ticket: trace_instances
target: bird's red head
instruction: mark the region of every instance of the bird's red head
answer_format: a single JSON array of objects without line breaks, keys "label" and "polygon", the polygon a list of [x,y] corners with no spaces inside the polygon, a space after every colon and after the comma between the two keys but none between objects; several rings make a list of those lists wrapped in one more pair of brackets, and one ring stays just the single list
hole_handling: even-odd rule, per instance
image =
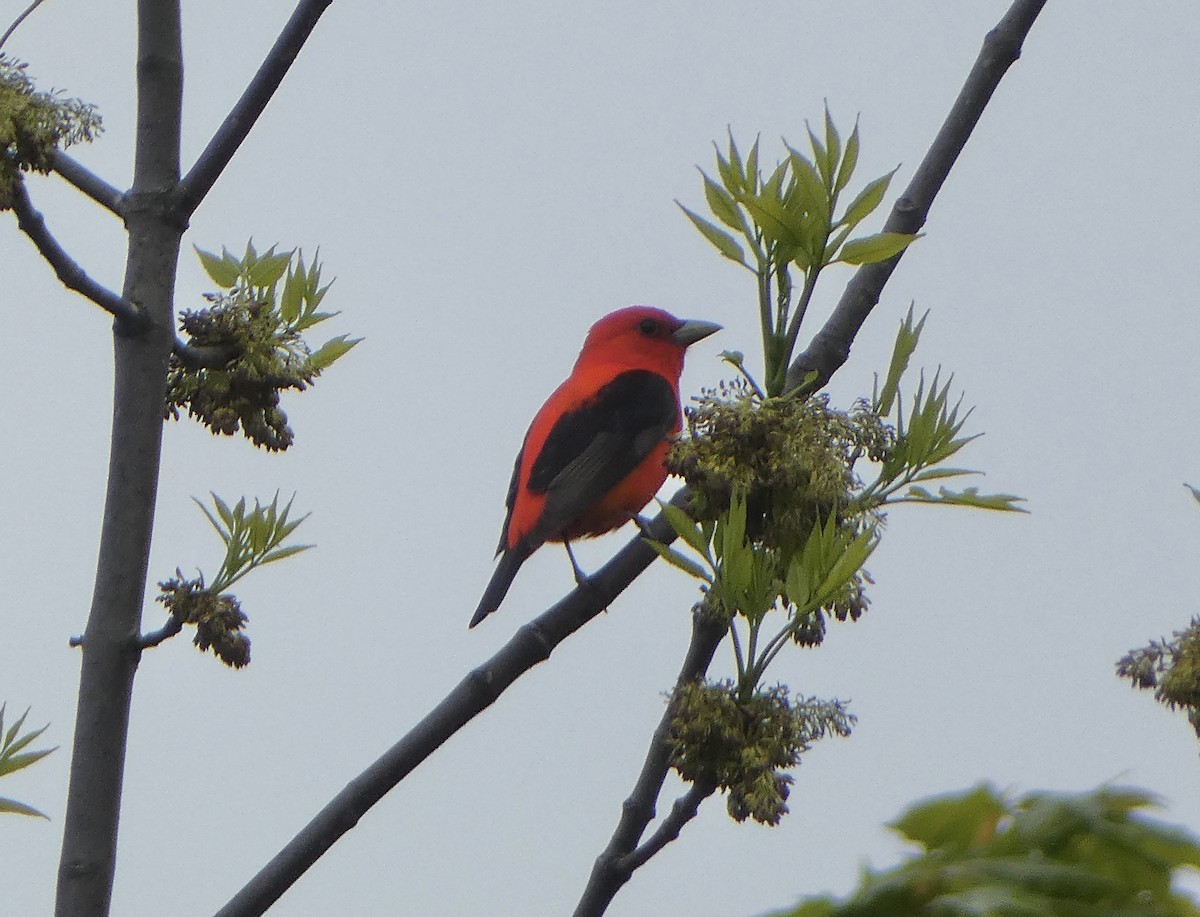
[{"label": "bird's red head", "polygon": [[718,330],[722,327],[713,323],[679,319],[664,310],[646,306],[631,306],[609,314],[594,324],[588,333],[576,366],[597,363],[618,363],[636,367],[654,367],[677,380],[681,371],[686,347]]}]

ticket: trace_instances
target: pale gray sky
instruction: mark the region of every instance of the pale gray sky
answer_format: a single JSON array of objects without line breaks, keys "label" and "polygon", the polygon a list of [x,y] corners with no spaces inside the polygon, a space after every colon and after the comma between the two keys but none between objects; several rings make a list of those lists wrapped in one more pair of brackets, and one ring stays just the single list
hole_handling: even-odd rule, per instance
[{"label": "pale gray sky", "polygon": [[[145,655],[136,684],[114,915],[211,914],[352,777],[572,581],[560,550],[541,552],[526,565],[501,611],[470,633],[465,626],[489,574],[512,459],[531,414],[569,369],[588,324],[634,301],[725,324],[725,332],[694,347],[683,382],[688,393],[723,376],[721,348],[754,350],[758,332],[749,276],[711,252],[672,203],[703,204],[697,173],[728,126],[746,144],[760,131],[767,157],[828,105],[845,130],[861,116],[863,178],[900,166],[896,190],[909,179],[1005,2],[684,2],[353,4],[331,6],[267,113],[193,222],[186,243],[320,247],[340,318],[327,327],[367,338],[311,392],[286,399],[298,444],[281,458],[181,423],[168,428],[151,576],[219,564],[218,543],[189,498],[298,492],[296,507],[314,513],[299,533],[320,548],[240,584],[255,656],[247,671],[230,672],[180,639]],[[861,864],[890,865],[902,849],[881,826],[917,798],[991,780],[1003,788],[1083,790],[1111,780],[1161,793],[1168,818],[1200,830],[1197,746],[1187,724],[1113,677],[1115,659],[1195,615],[1200,513],[1181,483],[1200,483],[1195,272],[1200,16],[1191,0],[1104,4],[1051,0],[934,207],[925,238],[906,257],[831,390],[843,405],[869,389],[909,303],[932,310],[917,362],[954,371],[982,437],[961,462],[989,472],[981,486],[1028,497],[1030,517],[911,506],[895,512],[871,568],[873,609],[855,626],[834,626],[824,648],[781,658],[776,675],[798,692],[848,699],[860,720],[853,738],[819,744],[796,774],[791,814],[777,830],[730,823],[717,799],[616,898],[612,915],[752,915],[808,893],[851,889]],[[278,903],[275,915],[569,913],[629,791],[687,642],[692,582],[660,565],[414,773]],[[106,315],[61,288],[8,215],[0,232],[8,357],[0,365],[7,485],[0,553],[4,589],[0,697],[41,724],[62,750],[0,788],[45,810],[53,819],[0,822],[5,908],[15,915],[50,912],[62,821],[79,655],[66,644],[85,624],[102,502],[110,408],[111,349]],[[131,178],[133,5],[54,0],[28,21],[8,44],[40,81],[99,104],[108,132],[78,158],[121,187]],[[288,2],[209,0],[186,9],[185,163],[195,158],[291,12]],[[29,184],[54,233],[102,283],[120,288],[124,238],[114,220],[54,179]],[[181,262],[178,306],[196,306],[208,286],[189,250]],[[624,534],[581,547],[581,562],[595,567],[624,542]],[[817,296],[819,321],[849,274],[830,272]],[[726,646],[713,673],[732,667]],[[163,620],[148,603],[147,629]]]}]

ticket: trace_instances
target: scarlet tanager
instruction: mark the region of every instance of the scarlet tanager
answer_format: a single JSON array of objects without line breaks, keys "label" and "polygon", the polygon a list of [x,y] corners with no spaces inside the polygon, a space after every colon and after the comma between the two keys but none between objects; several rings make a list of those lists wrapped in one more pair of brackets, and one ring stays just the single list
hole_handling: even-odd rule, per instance
[{"label": "scarlet tanager", "polygon": [[516,460],[506,501],[507,511],[497,552],[499,561],[469,626],[474,627],[500,605],[522,563],[547,540],[568,543],[572,539],[596,536],[620,527],[648,503],[667,477],[664,461],[670,436],[681,431],[679,384],[686,347],[721,329],[716,323],[681,320],[659,309],[635,305],[609,314],[591,327],[570,377],[552,394],[533,419]]}]

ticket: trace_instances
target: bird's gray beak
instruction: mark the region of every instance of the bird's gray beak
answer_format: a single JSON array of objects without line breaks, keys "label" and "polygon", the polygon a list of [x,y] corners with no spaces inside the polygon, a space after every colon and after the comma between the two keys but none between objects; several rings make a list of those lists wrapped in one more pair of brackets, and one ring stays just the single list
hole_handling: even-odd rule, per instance
[{"label": "bird's gray beak", "polygon": [[693,320],[688,320],[672,333],[672,339],[678,344],[686,347],[722,329],[721,325],[709,322]]}]

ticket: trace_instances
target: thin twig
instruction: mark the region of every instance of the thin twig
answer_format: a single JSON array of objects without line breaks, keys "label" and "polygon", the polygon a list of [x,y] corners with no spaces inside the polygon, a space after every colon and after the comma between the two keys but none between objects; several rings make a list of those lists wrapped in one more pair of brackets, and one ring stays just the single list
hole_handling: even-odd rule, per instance
[{"label": "thin twig", "polygon": [[[1020,55],[1023,43],[1047,0],[1016,0],[995,28],[987,34],[980,53],[946,119],[904,193],[897,200],[883,229],[888,232],[917,233],[924,225],[935,198],[982,115],[1002,77]],[[886,261],[862,266],[854,274],[829,319],[788,369],[787,388],[800,387],[811,371],[817,374],[808,387],[814,390],[823,387],[848,357],[853,340],[881,296],[882,290],[905,252]]]},{"label": "thin twig", "polygon": [[138,641],[139,649],[146,649],[158,646],[166,640],[177,635],[182,631],[183,623],[179,618],[171,615],[161,629],[141,635]]},{"label": "thin twig", "polygon": [[41,214],[33,206],[22,178],[15,183],[12,192],[12,208],[17,217],[19,227],[33,242],[46,261],[51,265],[60,281],[68,288],[84,296],[125,324],[130,332],[146,327],[147,318],[140,308],[93,280],[80,265],[71,258],[49,231]]},{"label": "thin twig", "polygon": [[186,220],[193,214],[228,164],[263,112],[322,15],[333,0],[301,0],[264,60],[258,71],[194,165],[180,184],[176,207],[178,219]]},{"label": "thin twig", "polygon": [[716,786],[710,783],[693,783],[685,794],[677,799],[668,815],[659,825],[651,836],[631,853],[620,860],[616,866],[619,871],[630,874],[645,863],[668,844],[677,839],[684,825],[695,817],[702,802],[715,792]]},{"label": "thin twig", "polygon": [[53,155],[53,169],[70,184],[118,216],[125,217],[125,193],[108,183],[70,156],[60,150],[56,150]]},{"label": "thin twig", "polygon": [[22,23],[44,0],[34,0],[13,22],[0,38],[0,48],[2,48],[8,39]]},{"label": "thin twig", "polygon": [[198,346],[185,343],[177,337],[174,342],[173,351],[175,355],[184,366],[191,369],[218,369],[224,367],[237,358],[239,352],[237,348],[232,346]]}]

